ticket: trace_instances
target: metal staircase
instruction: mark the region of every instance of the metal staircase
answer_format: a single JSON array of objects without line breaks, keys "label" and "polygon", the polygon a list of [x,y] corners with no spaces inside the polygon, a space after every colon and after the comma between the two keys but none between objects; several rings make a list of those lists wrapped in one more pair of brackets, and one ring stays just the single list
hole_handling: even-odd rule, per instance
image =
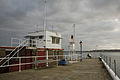
[{"label": "metal staircase", "polygon": [[[11,51],[13,52],[11,52],[3,58],[0,60],[0,64],[1,62],[0,67],[4,67],[9,65],[9,61],[20,51],[26,46],[27,46],[28,42],[27,38],[26,40],[25,40],[19,44],[16,48]],[[7,61],[8,63],[6,66]]]}]

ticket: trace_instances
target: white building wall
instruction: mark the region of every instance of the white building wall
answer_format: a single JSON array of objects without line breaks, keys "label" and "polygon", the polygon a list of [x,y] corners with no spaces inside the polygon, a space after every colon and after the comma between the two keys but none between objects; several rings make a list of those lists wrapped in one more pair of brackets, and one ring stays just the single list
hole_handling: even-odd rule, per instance
[{"label": "white building wall", "polygon": [[[32,40],[36,42],[37,43],[35,43],[37,48],[44,48],[45,45],[46,47],[47,48],[60,49],[61,49],[61,38],[61,34],[53,32],[47,31],[46,32],[46,41],[45,39],[46,43],[44,41],[45,38],[44,33],[43,31],[39,32],[36,32],[30,33],[26,36],[39,36],[43,35],[44,36],[43,39],[36,38]],[[57,37],[59,37],[60,39],[60,43],[58,44],[52,44],[52,36]],[[28,37],[28,39],[29,39],[29,38]]]},{"label": "white building wall", "polygon": [[58,44],[52,44],[52,36],[56,37],[60,37],[61,39],[61,35],[57,33],[46,31],[46,40],[47,38],[46,43],[46,48],[52,48],[61,49],[61,40],[60,38],[60,43]]}]

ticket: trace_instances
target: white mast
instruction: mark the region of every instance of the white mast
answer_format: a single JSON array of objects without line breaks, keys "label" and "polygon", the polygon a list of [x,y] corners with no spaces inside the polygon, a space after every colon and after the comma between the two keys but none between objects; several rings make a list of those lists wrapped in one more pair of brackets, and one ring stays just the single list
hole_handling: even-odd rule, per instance
[{"label": "white mast", "polygon": [[47,0],[44,0],[44,17],[43,24],[44,36],[44,48],[46,48],[46,29],[47,25],[46,14],[46,8]]},{"label": "white mast", "polygon": [[73,24],[73,34],[75,40],[75,24]]},{"label": "white mast", "polygon": [[47,0],[44,0],[44,20],[43,24],[44,30],[44,46],[46,57],[47,62],[46,63],[47,68],[48,66],[48,50],[46,50],[46,32],[47,22],[46,18],[47,14],[46,16],[47,12],[46,9],[47,11],[46,3],[47,5]]},{"label": "white mast", "polygon": [[47,2],[48,1],[44,0],[44,18],[43,23],[44,31],[45,31],[47,26],[46,13],[46,6]]}]

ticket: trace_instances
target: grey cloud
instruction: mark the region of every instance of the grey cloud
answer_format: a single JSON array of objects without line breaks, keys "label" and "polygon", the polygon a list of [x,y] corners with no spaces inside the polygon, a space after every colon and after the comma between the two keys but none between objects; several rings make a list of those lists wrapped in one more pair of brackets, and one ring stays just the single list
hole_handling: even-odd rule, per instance
[{"label": "grey cloud", "polygon": [[[95,49],[96,45],[103,46],[103,45],[108,46],[112,45],[113,46],[117,45],[118,47],[120,46],[116,44],[118,43],[119,45],[119,27],[120,25],[113,20],[115,19],[119,19],[120,17],[119,12],[120,7],[119,5],[120,1],[118,0],[48,0],[47,3],[47,29],[51,30],[53,24],[54,30],[55,31],[59,32],[62,34],[63,38],[63,44],[62,44],[65,49],[68,49],[68,38],[69,40],[71,34],[73,34],[73,24],[76,24],[76,47],[79,51],[79,41],[82,40],[83,40],[84,44],[84,50],[86,50]],[[35,29],[35,25],[39,25],[39,29],[43,29],[43,25],[44,5],[44,1],[42,0],[1,0],[0,3],[0,43],[5,43],[9,45],[9,41],[11,37],[17,37],[22,38],[27,32],[36,30]],[[3,36],[8,36],[7,38]],[[5,33],[4,35],[1,33]],[[5,39],[6,41],[6,42],[4,41]],[[0,44],[0,45],[4,45],[2,44]],[[110,21],[111,20],[112,20],[114,21]]]},{"label": "grey cloud", "polygon": [[[89,2],[87,3],[91,6],[93,7],[91,8],[100,9],[111,8],[111,5],[113,7],[118,6],[120,5],[118,5],[120,2],[119,0],[98,0],[100,1],[96,0],[91,0],[93,1],[89,0],[88,0]],[[113,5],[114,5],[115,6],[113,6]]]}]

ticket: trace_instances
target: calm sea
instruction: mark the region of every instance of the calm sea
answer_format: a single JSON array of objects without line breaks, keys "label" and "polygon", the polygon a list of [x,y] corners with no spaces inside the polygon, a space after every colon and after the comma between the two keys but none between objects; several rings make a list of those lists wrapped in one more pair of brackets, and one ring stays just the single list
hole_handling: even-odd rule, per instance
[{"label": "calm sea", "polygon": [[[84,58],[86,58],[88,53],[90,53],[92,56],[93,57],[95,58],[100,56],[100,54],[105,55],[103,56],[107,56],[107,60],[106,58],[108,64],[110,65],[114,72],[115,69],[114,64],[114,59],[116,62],[116,68],[117,74],[119,77],[120,79],[120,52],[83,52],[83,54],[82,54]],[[66,55],[70,53],[67,51],[65,51],[64,54],[66,54]],[[75,53],[80,54],[80,52],[78,51]],[[110,60],[110,58],[111,58],[111,59]]]}]

